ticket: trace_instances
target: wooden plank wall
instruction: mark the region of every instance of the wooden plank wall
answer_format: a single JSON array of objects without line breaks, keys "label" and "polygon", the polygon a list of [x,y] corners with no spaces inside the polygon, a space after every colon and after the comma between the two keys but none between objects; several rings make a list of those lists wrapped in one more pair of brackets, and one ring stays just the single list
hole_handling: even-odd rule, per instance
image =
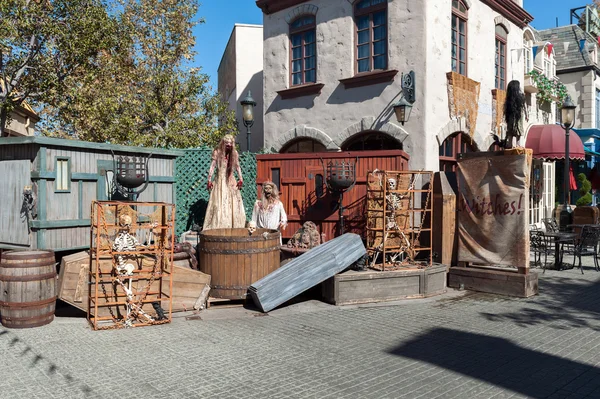
[{"label": "wooden plank wall", "polygon": [[[46,221],[66,221],[80,220],[84,226],[52,228],[44,230],[44,237],[42,241],[44,248],[55,249],[84,248],[89,246],[89,225],[91,202],[98,198],[98,179],[104,179],[104,176],[98,176],[98,161],[108,161],[112,164],[112,156],[110,152],[103,151],[93,152],[77,148],[46,148],[45,164],[47,172],[55,174],[56,157],[68,157],[71,161],[71,169],[72,176],[70,192],[55,192],[55,180],[39,180],[39,184],[46,184]],[[151,182],[143,193],[139,196],[139,201],[151,201],[172,203],[174,199],[173,192],[173,183],[167,180],[173,179],[175,158],[171,157],[163,157],[159,155],[153,155],[149,162],[149,173],[152,178],[156,178],[156,182]]]},{"label": "wooden plank wall", "polygon": [[273,170],[279,169],[280,181],[274,183],[279,183],[281,200],[288,215],[288,227],[283,233],[283,238],[291,238],[304,222],[309,220],[315,222],[328,241],[338,235],[339,215],[337,209],[337,196],[331,193],[324,187],[322,188],[323,196],[317,199],[318,188],[316,187],[317,175],[322,175],[325,183],[322,159],[326,166],[329,161],[348,161],[355,162],[358,156],[356,185],[349,191],[344,194],[344,203],[345,232],[352,232],[364,236],[366,218],[365,213],[366,179],[368,171],[376,169],[385,170],[407,170],[409,156],[403,150],[386,150],[382,151],[373,151],[325,153],[271,154],[257,155],[257,192],[260,193],[260,185],[267,180],[276,180]]}]

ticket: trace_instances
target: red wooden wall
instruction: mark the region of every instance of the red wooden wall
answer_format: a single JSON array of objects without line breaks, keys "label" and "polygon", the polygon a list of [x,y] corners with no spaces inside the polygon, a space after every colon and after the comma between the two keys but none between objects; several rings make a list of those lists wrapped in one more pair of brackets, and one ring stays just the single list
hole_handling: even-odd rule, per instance
[{"label": "red wooden wall", "polygon": [[[344,194],[343,200],[344,206],[345,232],[354,232],[364,237],[366,217],[366,177],[368,172],[375,169],[386,170],[407,170],[409,156],[403,150],[385,150],[381,151],[368,151],[324,153],[269,154],[257,155],[257,192],[260,193],[260,185],[267,180],[272,180],[280,187],[280,198],[288,215],[288,227],[283,233],[283,238],[290,238],[301,226],[306,221],[314,221],[322,233],[325,232],[327,241],[338,235],[339,220],[337,195],[327,190],[322,160],[326,166],[329,161],[348,161],[355,162],[358,156],[356,185]],[[318,181],[322,178],[323,184],[320,188]]]}]

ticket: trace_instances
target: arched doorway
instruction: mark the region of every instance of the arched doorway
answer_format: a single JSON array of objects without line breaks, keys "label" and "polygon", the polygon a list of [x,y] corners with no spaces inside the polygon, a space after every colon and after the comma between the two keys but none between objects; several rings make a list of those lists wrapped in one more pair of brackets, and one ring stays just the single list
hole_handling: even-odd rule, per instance
[{"label": "arched doorway", "polygon": [[402,149],[402,143],[387,134],[377,131],[365,131],[352,136],[341,145],[342,151],[368,151],[383,150]]},{"label": "arched doorway", "polygon": [[280,151],[280,153],[305,153],[326,152],[327,150],[325,146],[320,142],[316,140],[309,138],[303,138],[294,140],[285,145]]},{"label": "arched doorway", "polygon": [[465,133],[461,132],[457,132],[446,138],[439,148],[439,170],[446,172],[455,172],[457,165],[458,155],[462,153],[474,152],[477,151],[477,147],[471,137]]}]

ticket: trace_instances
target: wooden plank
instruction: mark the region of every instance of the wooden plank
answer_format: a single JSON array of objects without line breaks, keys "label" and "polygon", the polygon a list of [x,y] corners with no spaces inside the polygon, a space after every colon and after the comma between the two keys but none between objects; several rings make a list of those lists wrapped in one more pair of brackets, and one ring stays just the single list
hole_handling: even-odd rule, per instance
[{"label": "wooden plank", "polygon": [[31,180],[30,176],[31,164],[30,160],[6,160],[0,162],[0,191],[2,194],[2,206],[0,206],[0,219],[2,222],[2,228],[0,228],[0,243],[11,245],[23,245],[25,246],[30,244],[30,235],[28,230],[27,221],[21,217],[20,211],[23,200],[23,192],[24,186],[31,186]]},{"label": "wooden plank", "polygon": [[250,286],[249,291],[255,303],[263,312],[267,312],[349,267],[355,261],[367,253],[360,236],[348,233],[322,244],[303,254]]}]

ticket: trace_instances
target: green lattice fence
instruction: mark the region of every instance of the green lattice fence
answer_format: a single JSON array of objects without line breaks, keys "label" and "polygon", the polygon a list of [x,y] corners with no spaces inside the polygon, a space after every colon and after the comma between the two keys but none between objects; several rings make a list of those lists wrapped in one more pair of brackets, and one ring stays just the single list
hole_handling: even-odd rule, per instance
[{"label": "green lattice fence", "polygon": [[[212,150],[208,148],[187,150],[184,156],[178,158],[176,162],[175,178],[176,190],[176,233],[178,237],[184,232],[191,229],[194,224],[202,227],[209,198],[209,193],[206,187],[208,172],[210,167]],[[244,183],[242,193],[247,220],[251,217],[252,208],[256,199],[256,158],[254,153],[240,152],[240,162]]]}]

